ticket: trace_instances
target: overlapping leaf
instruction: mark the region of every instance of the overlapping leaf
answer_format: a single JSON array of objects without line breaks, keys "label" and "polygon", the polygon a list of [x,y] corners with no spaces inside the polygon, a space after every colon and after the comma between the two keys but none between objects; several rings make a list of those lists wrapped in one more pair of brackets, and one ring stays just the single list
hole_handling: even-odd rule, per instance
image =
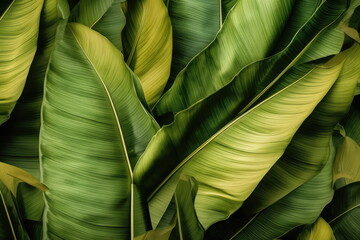
[{"label": "overlapping leaf", "polygon": [[189,106],[199,100],[215,92],[233,79],[239,72],[244,67],[248,64],[263,58],[268,54],[277,38],[282,30],[290,14],[293,1],[268,1],[265,3],[262,1],[244,0],[237,3],[229,14],[221,30],[214,41],[208,47],[189,63],[185,69],[180,72],[171,88],[165,93],[156,106],[155,113],[158,115],[162,115],[168,112],[177,112]]},{"label": "overlapping leaf", "polygon": [[348,185],[339,189],[335,193],[334,198],[330,204],[323,210],[322,217],[327,221],[328,221],[334,232],[335,238],[340,240],[345,239],[357,239],[360,233],[358,225],[360,218],[360,183],[356,182]]},{"label": "overlapping leaf", "polygon": [[126,66],[121,52],[104,37],[92,30],[80,24],[72,23],[66,27],[62,40],[58,42],[52,56],[46,79],[44,101],[42,111],[41,148],[43,179],[50,189],[46,195],[47,204],[46,219],[47,236],[51,238],[106,239],[128,239],[133,237],[137,226],[132,225],[135,219],[134,208],[136,195],[132,183],[132,169],[150,139],[157,129],[156,124],[138,100],[132,78],[136,78]]},{"label": "overlapping leaf", "polygon": [[[322,168],[326,162],[330,151],[329,144],[331,141],[333,129],[338,122],[342,119],[347,112],[352,101],[357,78],[360,77],[360,46],[356,45],[342,53],[348,55],[338,79],[330,91],[314,110],[310,116],[308,117],[294,136],[284,154],[270,170],[259,184],[253,193],[244,204],[240,212],[244,214],[254,214],[269,206],[317,174]],[[277,88],[271,91],[277,91]]]},{"label": "overlapping leaf", "polygon": [[125,25],[126,20],[123,12],[120,6],[122,0],[90,0],[82,0],[73,8],[70,18],[69,22],[77,22],[89,27],[100,33],[104,36],[108,38],[118,49],[122,50],[122,44],[121,33]]},{"label": "overlapping leaf", "polygon": [[170,74],[170,68],[172,53],[172,29],[167,10],[162,0],[141,0],[139,1],[131,1],[127,3],[128,10],[126,26],[124,30],[124,51],[127,63],[130,67],[139,77],[141,81],[146,99],[149,105],[153,104],[157,101],[165,87],[167,81]]},{"label": "overlapping leaf", "polygon": [[[174,123],[163,127],[154,137],[136,167],[134,174],[135,179],[149,198],[150,204],[150,211],[157,211],[157,208],[163,208],[162,203],[152,205],[152,201],[159,199],[154,195],[171,186],[170,182],[176,175],[179,170],[183,169],[184,174],[195,177],[199,184],[199,190],[196,200],[196,208],[199,218],[205,229],[215,222],[226,218],[238,208],[254,189],[261,179],[283,153],[288,144],[300,125],[325,95],[339,75],[346,53],[329,62],[331,68],[323,67],[310,69],[306,66],[284,76],[284,81],[291,82],[286,88],[271,96],[246,113],[234,119],[215,134],[210,134],[206,130],[216,122],[227,109],[228,95],[221,95],[222,99],[216,98],[217,102],[215,106],[215,101],[201,102],[188,109],[177,114]],[[200,116],[206,111],[207,121],[201,122],[195,118]],[[193,127],[196,123],[196,129],[193,133]]]},{"label": "overlapping leaf", "polygon": [[320,173],[306,183],[299,187],[276,203],[258,214],[229,239],[271,239],[278,238],[295,227],[305,224],[311,224],[316,221],[325,205],[331,201],[334,192],[332,188],[332,169],[334,157],[334,149],[327,163]]}]

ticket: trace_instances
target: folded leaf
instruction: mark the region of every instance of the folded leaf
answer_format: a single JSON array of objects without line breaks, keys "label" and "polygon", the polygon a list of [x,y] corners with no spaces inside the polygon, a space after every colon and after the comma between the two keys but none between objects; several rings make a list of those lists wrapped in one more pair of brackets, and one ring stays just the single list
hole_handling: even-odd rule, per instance
[{"label": "folded leaf", "polygon": [[42,115],[43,123],[40,136],[43,179],[50,189],[46,195],[47,208],[45,212],[46,236],[50,238],[105,239],[131,239],[135,233],[147,229],[135,229],[138,225],[134,226],[136,211],[141,209],[134,209],[135,191],[132,184],[132,169],[150,139],[157,130],[157,125],[138,100],[133,82],[135,77],[125,64],[121,52],[104,37],[89,28],[77,23],[71,23],[66,27],[62,40],[58,42],[52,56],[46,80]]},{"label": "folded leaf", "polygon": [[154,104],[158,99],[163,91],[169,76],[172,52],[172,29],[167,10],[162,0],[140,0],[138,1],[129,1],[127,5],[128,6],[127,21],[124,31],[124,51],[127,63],[130,67],[139,77],[141,81],[146,99],[149,105]]},{"label": "folded leaf", "polygon": [[[134,172],[134,180],[148,197],[151,215],[158,208],[164,208],[163,203],[155,196],[164,188],[171,188],[170,181],[181,168],[184,174],[195,177],[199,184],[199,189],[195,203],[198,216],[205,229],[215,222],[226,218],[241,206],[244,200],[248,197],[265,174],[284,152],[291,139],[299,127],[329,90],[340,73],[346,53],[330,61],[328,66],[310,69],[306,66],[284,76],[283,80],[291,82],[288,86],[265,100],[244,114],[236,118],[214,134],[207,132],[207,127],[212,128],[214,123],[228,110],[226,105],[229,101],[228,95],[223,95],[208,105],[204,105],[200,102],[192,107],[177,114],[173,123],[160,129],[151,141],[144,154],[139,161]],[[205,112],[206,118],[198,118]],[[153,200],[159,201],[151,207]],[[188,131],[182,131],[189,127]],[[203,106],[212,106],[207,108]]]},{"label": "folded leaf", "polygon": [[46,191],[48,190],[46,186],[40,182],[30,174],[25,171],[21,169],[8,164],[2,163],[0,161],[0,181],[2,181],[5,186],[12,192],[14,196],[16,196],[18,185],[20,182],[24,182],[45,192]]},{"label": "folded leaf", "polygon": [[[175,200],[176,208],[177,224],[172,234],[170,239],[176,239],[201,240],[204,238],[204,230],[198,220],[194,206],[196,194],[198,189],[196,180],[194,178],[182,175],[181,174],[180,179],[175,192]],[[176,234],[173,233],[178,233],[178,237]]]},{"label": "folded leaf", "polygon": [[1,34],[0,43],[0,99],[0,125],[7,120],[23,90],[27,75],[36,50],[39,27],[40,13],[43,4],[43,0],[24,0],[16,1],[14,0],[8,7],[0,17],[0,30]]}]

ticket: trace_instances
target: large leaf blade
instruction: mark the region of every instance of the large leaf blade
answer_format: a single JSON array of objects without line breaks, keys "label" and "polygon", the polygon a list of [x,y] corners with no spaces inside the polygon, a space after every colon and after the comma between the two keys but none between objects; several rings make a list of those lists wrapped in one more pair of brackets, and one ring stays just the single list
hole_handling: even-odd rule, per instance
[{"label": "large leaf blade", "polygon": [[333,196],[334,192],[332,188],[332,169],[334,157],[334,148],[333,152],[325,166],[319,174],[268,208],[258,214],[242,228],[229,239],[272,239],[279,238],[284,234],[296,227],[305,224],[311,224],[316,221],[325,205],[329,203]]},{"label": "large leaf blade", "polygon": [[121,52],[104,37],[92,30],[80,24],[72,23],[66,27],[62,40],[57,43],[49,68],[46,80],[44,100],[42,111],[43,125],[41,131],[41,146],[43,178],[50,190],[46,195],[47,208],[46,217],[47,236],[51,238],[58,236],[85,239],[93,238],[112,239],[132,238],[134,234],[134,218],[133,207],[132,168],[157,128],[152,118],[146,111],[138,100],[133,83],[135,77],[125,64]]},{"label": "large leaf blade", "polygon": [[162,97],[156,106],[156,115],[162,115],[168,112],[177,112],[189,106],[199,100],[213,93],[222,87],[235,77],[243,67],[266,56],[280,33],[290,13],[293,1],[267,1],[265,5],[262,1],[254,1],[246,0],[244,1],[239,1],[230,12],[221,30],[211,44],[202,52],[193,59],[177,76],[173,85]]},{"label": "large leaf blade", "polygon": [[0,76],[1,80],[0,97],[0,124],[4,123],[8,118],[23,90],[27,75],[36,50],[38,33],[39,29],[40,12],[43,4],[43,0],[31,1],[24,0],[22,1],[16,1],[14,0],[7,8],[0,17],[0,31],[2,35],[0,42],[1,47],[0,54]]},{"label": "large leaf blade", "polygon": [[330,153],[329,143],[331,142],[333,129],[338,122],[342,119],[347,112],[353,99],[353,94],[356,84],[356,80],[360,75],[360,47],[356,45],[347,51],[348,57],[344,62],[344,66],[336,82],[329,92],[304,122],[293,138],[284,154],[277,162],[262,180],[249,198],[239,211],[244,214],[254,214],[269,206],[316,175],[323,167],[327,160]]},{"label": "large leaf blade", "polygon": [[[163,127],[151,141],[145,153],[139,161],[134,174],[136,180],[149,197],[151,212],[151,198],[156,199],[156,195],[163,187],[168,188],[167,184],[176,174],[178,170],[182,169],[184,174],[195,177],[199,184],[199,191],[196,202],[196,207],[199,218],[205,229],[214,222],[226,218],[241,205],[254,189],[262,177],[282,154],[291,138],[302,122],[312,111],[318,103],[325,95],[339,75],[346,53],[328,62],[332,68],[321,67],[310,69],[306,67],[286,77],[293,82],[282,90],[267,99],[246,113],[236,118],[219,131],[202,142],[203,136],[209,133],[200,128],[194,135],[186,132],[184,136],[178,132],[185,127],[193,124],[191,117],[194,111],[198,110],[196,105],[176,115],[174,123]],[[207,115],[211,124],[215,117],[216,110],[213,115]],[[307,97],[302,96],[301,92],[307,92]],[[158,165],[163,165],[163,169],[156,169]],[[299,102],[303,103],[302,108],[299,108]],[[288,131],[282,130],[285,125]],[[190,144],[185,144],[184,138]],[[193,142],[198,145],[194,148]],[[248,165],[251,161],[252,167]],[[297,107],[292,107],[294,103]]]}]

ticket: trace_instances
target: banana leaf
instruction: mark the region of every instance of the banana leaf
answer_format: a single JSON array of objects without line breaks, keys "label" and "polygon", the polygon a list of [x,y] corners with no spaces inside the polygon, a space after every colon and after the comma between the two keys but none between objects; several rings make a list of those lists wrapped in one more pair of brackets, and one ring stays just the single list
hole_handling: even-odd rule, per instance
[{"label": "banana leaf", "polygon": [[23,93],[18,102],[13,112],[10,120],[0,126],[0,161],[19,167],[27,171],[39,179],[40,177],[39,154],[39,143],[40,117],[40,111],[42,99],[44,78],[51,52],[54,46],[54,41],[56,29],[58,23],[57,4],[57,0],[47,0],[44,4],[41,14],[40,32],[38,41],[39,45],[32,64],[29,71]]},{"label": "banana leaf", "polygon": [[[243,63],[235,61],[235,57],[229,57],[236,53],[233,49],[241,49],[237,40],[235,45],[225,44],[220,45],[231,48],[230,52],[216,47],[221,35],[225,37],[226,20],[221,31],[213,43],[203,52],[199,55],[179,74],[172,87],[164,94],[155,107],[154,114],[158,116],[173,112],[177,112],[193,104],[200,99],[208,96],[223,87],[230,88],[239,78],[243,83],[243,88],[247,95],[246,100],[251,105],[274,83],[300,59],[311,45],[323,32],[331,27],[340,20],[347,7],[346,2],[335,0],[327,0],[321,6],[298,32],[291,42],[285,49],[273,56],[250,65],[243,69],[246,65],[262,57],[259,56],[249,62]],[[232,64],[225,64],[223,60],[220,65],[215,65],[215,59],[207,56],[215,56],[218,62],[221,58],[221,54],[225,54],[227,59],[231,59]],[[253,46],[247,44],[245,49],[249,50],[249,56],[254,57],[254,49],[260,49],[259,46]],[[221,53],[211,54],[212,49],[221,51]],[[251,32],[256,32],[250,23],[246,23],[246,26],[251,26]],[[254,44],[253,36],[249,34],[249,41]],[[235,5],[232,11],[236,10],[238,5]],[[269,22],[267,17],[264,22]],[[278,22],[275,26],[281,26]],[[210,66],[211,69],[203,69]],[[281,4],[277,0],[276,4]],[[243,4],[247,1],[241,1]],[[263,36],[262,30],[260,35]],[[265,9],[269,9],[267,5]]]},{"label": "banana leaf", "polygon": [[137,1],[129,1],[127,5],[126,25],[123,34],[124,53],[126,62],[135,73],[139,76],[144,92],[146,100],[150,107],[157,101],[164,89],[170,74],[170,69],[172,53],[172,29],[167,9],[162,0],[141,0]]},{"label": "banana leaf", "polygon": [[287,87],[269,97],[246,113],[237,117],[227,124],[217,132],[213,133],[214,125],[224,119],[223,115],[232,111],[232,96],[219,91],[218,98],[209,98],[177,114],[173,123],[165,126],[160,129],[151,141],[145,152],[138,162],[134,172],[134,180],[148,198],[153,227],[157,225],[162,215],[152,213],[166,210],[165,200],[158,196],[172,188],[179,171],[196,179],[199,184],[199,188],[195,203],[195,207],[200,221],[205,229],[217,221],[225,219],[242,205],[243,201],[248,197],[265,174],[280,157],[284,152],[291,139],[299,127],[329,90],[339,75],[344,61],[348,57],[349,51],[335,57],[325,65],[318,67],[303,66],[296,69],[283,76],[282,81],[287,82]]},{"label": "banana leaf", "polygon": [[311,224],[316,221],[323,209],[332,199],[334,192],[332,188],[332,169],[335,153],[334,148],[325,166],[319,174],[274,204],[259,213],[228,239],[265,239],[270,239],[279,238],[292,229],[300,225],[307,224]]},{"label": "banana leaf", "polygon": [[116,47],[122,51],[122,44],[121,33],[125,25],[126,20],[123,12],[120,6],[122,0],[90,0],[81,0],[72,10],[70,17],[69,22],[77,22],[89,27],[98,32],[109,39]]},{"label": "banana leaf", "polygon": [[202,50],[214,39],[222,24],[221,1],[217,0],[202,0],[194,1],[190,0],[174,1],[169,0],[168,3],[168,9],[173,31],[173,49],[170,78],[166,88],[169,88],[173,82],[176,76],[187,64],[192,58]]},{"label": "banana leaf", "polygon": [[[241,209],[239,210],[241,214],[253,214],[259,212],[272,204],[319,173],[326,162],[330,153],[329,142],[331,141],[334,127],[344,116],[348,111],[352,100],[357,78],[360,77],[360,46],[354,45],[355,46],[347,50],[349,56],[344,63],[344,66],[337,80],[334,85],[308,118],[304,122],[293,138],[283,155],[264,177],[252,194],[244,203]],[[273,89],[274,93],[279,89]],[[281,89],[281,86],[276,87]]]},{"label": "banana leaf", "polygon": [[266,56],[272,48],[277,38],[285,25],[291,10],[294,1],[267,1],[265,5],[261,0],[244,0],[237,3],[230,12],[224,23],[222,28],[214,40],[207,48],[196,56],[177,76],[172,86],[161,98],[155,107],[154,113],[159,116],[169,112],[177,112],[188,107],[197,101],[215,92],[233,79],[243,67]]},{"label": "banana leaf", "polygon": [[183,175],[181,175],[174,195],[175,199],[176,209],[176,225],[170,236],[170,239],[177,239],[198,240],[202,240],[204,237],[204,230],[198,220],[196,212],[194,206],[195,199],[198,189],[196,179]]},{"label": "banana leaf", "polygon": [[158,126],[151,116],[139,102],[133,81],[136,77],[125,64],[122,53],[103,36],[87,27],[77,23],[69,23],[64,30],[62,39],[56,44],[47,73],[42,111],[42,124],[40,137],[41,163],[43,181],[50,189],[45,196],[47,208],[45,212],[45,237],[54,238],[101,239],[130,239],[148,230],[147,219],[137,219],[144,214],[137,204],[141,199],[133,183],[133,168],[151,138],[157,130]]},{"label": "banana leaf", "polygon": [[[301,1],[296,1],[294,5],[293,10],[290,17],[285,29],[281,35],[277,44],[272,51],[272,54],[275,54],[280,51],[284,49],[292,40],[296,34],[307,21],[311,18],[321,5],[322,0],[303,0]],[[304,54],[298,61],[297,64],[299,64],[323,58],[332,55],[339,53],[342,47],[344,40],[344,35],[340,28],[337,24],[333,24],[333,25],[329,27],[318,36],[310,46],[308,50]]]},{"label": "banana leaf", "polygon": [[329,223],[333,230],[335,238],[340,240],[345,239],[357,239],[360,235],[360,230],[358,225],[360,218],[360,182],[354,182],[339,189],[335,191],[334,197],[332,201],[324,210],[321,216]]},{"label": "banana leaf", "polygon": [[23,90],[27,75],[37,47],[37,42],[39,29],[40,13],[44,0],[21,0],[15,1],[15,0],[5,9],[0,17],[0,30],[1,34],[0,43],[0,87],[0,125],[7,121],[13,109]]}]

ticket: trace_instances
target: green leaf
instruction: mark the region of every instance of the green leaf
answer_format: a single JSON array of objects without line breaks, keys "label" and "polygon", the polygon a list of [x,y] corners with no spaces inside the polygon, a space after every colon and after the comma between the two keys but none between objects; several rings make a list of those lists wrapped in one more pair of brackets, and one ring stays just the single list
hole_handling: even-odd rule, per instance
[{"label": "green leaf", "polygon": [[121,33],[125,25],[126,20],[123,12],[120,6],[121,0],[81,0],[74,8],[72,11],[69,22],[77,22],[87,26],[98,32],[109,39],[118,49],[122,50],[122,44]]},{"label": "green leaf", "polygon": [[356,95],[358,96],[355,96],[349,111],[348,113],[341,122],[341,124],[344,128],[346,132],[346,135],[351,138],[360,145],[360,95]]},{"label": "green leaf", "polygon": [[170,78],[166,86],[170,86],[181,69],[183,69],[193,57],[206,47],[215,37],[222,24],[221,1],[217,0],[200,0],[196,1],[188,0],[177,1],[171,0],[168,3],[168,9],[173,31],[173,53],[171,65],[171,71]]},{"label": "green leaf", "polygon": [[177,224],[175,228],[179,234],[180,239],[197,240],[202,240],[204,236],[204,230],[199,222],[194,205],[197,192],[198,189],[196,179],[181,174],[175,193],[175,197],[177,217]]},{"label": "green leaf", "polygon": [[335,152],[333,148],[332,154],[324,167],[319,174],[271,206],[262,211],[258,214],[229,239],[256,239],[261,240],[278,238],[290,230],[298,226],[305,224],[310,224],[316,221],[322,210],[331,200],[333,196],[332,181],[332,169]]},{"label": "green leaf", "polygon": [[25,230],[23,224],[21,217],[18,213],[15,201],[12,194],[9,189],[5,186],[0,179],[0,239],[13,240],[30,240],[30,239]]},{"label": "green leaf", "polygon": [[[329,145],[331,141],[333,130],[336,125],[344,116],[347,112],[353,99],[353,94],[357,78],[360,77],[360,46],[357,45],[343,53],[348,55],[338,79],[324,98],[305,121],[296,133],[285,152],[277,162],[265,176],[248,199],[244,203],[242,207],[239,211],[243,214],[253,214],[258,212],[269,206],[320,172],[327,160],[330,153]],[[279,89],[273,89],[274,93]],[[281,85],[276,87],[281,89]]]},{"label": "green leaf", "polygon": [[[294,5],[293,10],[290,17],[288,22],[277,44],[274,48],[272,52],[274,54],[284,49],[292,40],[296,34],[306,23],[314,14],[316,12],[323,1],[319,0],[304,0],[300,1],[296,1]],[[328,28],[319,35],[300,59],[297,63],[298,64],[315,60],[339,53],[342,47],[344,39],[344,34],[340,29],[338,25],[334,24]]]},{"label": "green leaf", "polygon": [[134,74],[128,69],[119,50],[100,34],[78,23],[71,23],[66,27],[62,40],[58,42],[52,56],[45,84],[45,92],[42,113],[43,124],[41,130],[40,140],[43,181],[50,189],[45,195],[47,207],[45,212],[46,236],[50,238],[107,239],[132,239],[135,232],[145,232],[146,229],[136,229],[139,225],[134,226],[138,209],[134,209],[136,194],[132,182],[133,175],[132,170],[138,158],[142,154],[150,139],[157,130],[157,125],[138,100],[133,82]]},{"label": "green leaf", "polygon": [[[345,137],[339,147],[338,146],[334,167],[334,182],[341,179],[341,185],[346,185],[353,182],[360,181],[360,147],[355,141],[348,137]],[[339,183],[335,186],[339,187]]]},{"label": "green leaf", "polygon": [[124,30],[124,50],[127,63],[130,67],[140,78],[143,88],[146,100],[150,106],[156,102],[160,96],[164,88],[169,77],[172,53],[172,29],[167,10],[162,0],[140,0],[138,1],[129,1],[127,5],[128,9],[126,26]]},{"label": "green leaf", "polygon": [[222,20],[226,20],[225,19],[230,11],[238,1],[239,0],[221,0],[222,12]]},{"label": "green leaf", "polygon": [[239,72],[243,68],[247,65],[253,62],[264,58],[269,52],[286,23],[294,1],[276,1],[272,0],[265,2],[258,0],[244,0],[238,2],[230,12],[224,23],[222,28],[212,43],[203,51],[199,54],[178,74],[173,85],[162,97],[156,105],[155,112],[158,115],[162,115],[168,112],[177,112],[188,107],[197,101],[213,93],[231,81]]},{"label": "green leaf", "polygon": [[7,8],[0,17],[0,30],[1,34],[0,43],[0,87],[0,125],[8,120],[9,116],[21,94],[23,90],[27,75],[36,50],[37,41],[39,28],[40,12],[43,4],[43,0],[22,0],[16,1],[14,0]]},{"label": "green leaf", "polygon": [[340,240],[345,239],[357,239],[360,233],[358,225],[360,218],[360,182],[356,182],[345,186],[335,191],[334,197],[332,201],[323,211],[322,216],[330,225],[333,229],[335,238]]},{"label": "green leaf", "polygon": [[170,227],[159,229],[147,231],[147,232],[133,239],[136,240],[165,240],[169,239],[171,232],[173,228],[173,226],[170,226]]},{"label": "green leaf", "polygon": [[20,182],[24,182],[43,191],[47,191],[47,187],[41,183],[33,176],[27,172],[21,169],[11,165],[4,163],[0,163],[0,181],[2,181],[5,186],[15,195],[16,195],[18,186]]},{"label": "green leaf", "polygon": [[42,100],[44,79],[50,55],[53,49],[56,29],[59,21],[57,14],[57,0],[46,0],[41,14],[40,32],[38,42],[38,47],[25,84],[24,90],[10,118],[7,122],[0,126],[0,161],[19,167],[30,173],[39,179],[40,177],[39,154],[40,111]]},{"label": "green leaf", "polygon": [[332,240],[333,238],[333,232],[330,226],[323,218],[319,217],[314,224],[310,225],[312,226],[308,228],[301,232],[297,238],[297,240],[315,240],[319,239],[326,240]]},{"label": "green leaf", "polygon": [[34,221],[42,221],[43,212],[45,205],[42,192],[38,189],[33,187],[32,186],[25,183],[19,183],[16,194],[16,200],[19,207],[19,212],[20,212],[23,219]]},{"label": "green leaf", "polygon": [[[245,112],[252,105],[284,74],[292,67],[307,50],[320,34],[335,23],[339,21],[342,14],[346,9],[347,6],[345,2],[337,0],[329,0],[325,2],[297,33],[289,45],[282,51],[273,56],[251,64],[241,70],[245,66],[232,60],[235,66],[239,68],[226,78],[221,78],[216,74],[223,73],[224,62],[221,63],[221,67],[212,63],[201,61],[201,67],[195,64],[202,56],[208,59],[208,53],[206,56],[200,55],[189,64],[178,76],[178,80],[168,92],[164,94],[156,106],[154,113],[157,115],[162,115],[169,112],[176,112],[189,106],[200,99],[209,95],[222,87],[221,91],[228,91],[236,85],[241,84],[241,90],[242,94],[246,95],[239,105],[245,106],[241,113]],[[250,45],[245,47],[249,50],[249,55],[254,56],[254,50],[260,47]],[[199,77],[197,70],[204,66],[211,66],[212,70],[202,70]],[[203,52],[210,51],[217,41],[216,39],[212,45]],[[266,18],[263,21],[268,23],[270,19]],[[229,53],[226,51],[226,58],[229,59]],[[232,45],[231,52],[236,54]],[[211,73],[211,76],[207,76],[203,73]],[[222,30],[224,30],[227,22],[225,22]],[[217,39],[221,36],[221,32],[217,35]],[[221,46],[231,46],[226,43]],[[250,22],[245,26],[252,26]],[[235,5],[234,10],[240,5]],[[253,37],[249,41],[254,42]],[[231,64],[225,64],[225,66],[231,66]],[[281,3],[277,1],[275,5]],[[251,32],[253,31],[253,27],[251,27]],[[281,7],[285,6],[282,3]],[[237,40],[236,44],[240,43]],[[269,12],[268,14],[274,15]],[[201,77],[206,76],[206,78]]]},{"label": "green leaf", "polygon": [[[339,75],[347,52],[333,59],[326,65],[316,68],[303,67],[284,76],[283,81],[290,82],[285,88],[266,99],[244,114],[235,118],[214,134],[208,131],[213,129],[214,122],[219,122],[225,112],[229,112],[226,104],[231,103],[229,95],[219,95],[221,98],[200,102],[188,109],[177,114],[173,123],[160,129],[152,140],[135,168],[134,179],[148,197],[151,216],[153,218],[152,212],[159,208],[164,208],[161,202],[152,205],[151,201],[158,201],[157,194],[163,188],[171,188],[170,181],[181,168],[184,174],[195,177],[199,184],[199,189],[195,204],[198,216],[205,229],[215,222],[226,218],[241,206],[244,200],[248,197],[265,174],[280,157],[284,152],[291,139],[302,123],[326,94]],[[152,219],[154,225],[160,219]]]}]

